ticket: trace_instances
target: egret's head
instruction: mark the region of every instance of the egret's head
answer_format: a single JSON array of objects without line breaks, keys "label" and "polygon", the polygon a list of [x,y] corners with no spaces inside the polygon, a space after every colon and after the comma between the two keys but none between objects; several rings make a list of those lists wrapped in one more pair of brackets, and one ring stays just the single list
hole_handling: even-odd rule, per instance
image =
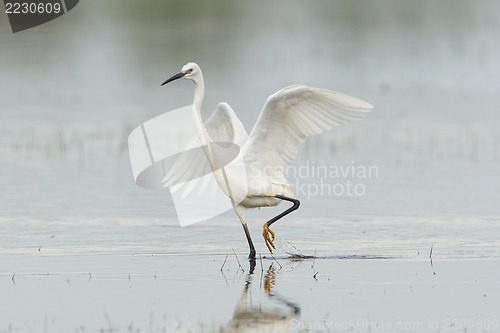
[{"label": "egret's head", "polygon": [[189,79],[195,82],[202,77],[201,70],[199,66],[195,63],[191,62],[189,63],[188,63],[182,67],[181,72],[178,73],[166,80],[161,84],[162,86],[170,82],[181,78],[188,79]]}]

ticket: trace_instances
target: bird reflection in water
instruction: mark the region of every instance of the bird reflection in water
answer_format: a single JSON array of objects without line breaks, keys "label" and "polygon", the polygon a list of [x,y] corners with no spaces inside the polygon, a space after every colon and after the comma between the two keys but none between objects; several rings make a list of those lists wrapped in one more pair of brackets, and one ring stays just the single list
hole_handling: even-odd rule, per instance
[{"label": "bird reflection in water", "polygon": [[279,271],[272,263],[267,270],[262,272],[263,275],[260,280],[260,290],[264,289],[262,301],[255,304],[252,303],[251,290],[254,276],[252,267],[247,277],[242,294],[235,308],[232,320],[220,331],[225,333],[234,332],[289,332],[291,320],[297,318],[300,314],[300,307],[296,304],[290,301],[273,291]]}]

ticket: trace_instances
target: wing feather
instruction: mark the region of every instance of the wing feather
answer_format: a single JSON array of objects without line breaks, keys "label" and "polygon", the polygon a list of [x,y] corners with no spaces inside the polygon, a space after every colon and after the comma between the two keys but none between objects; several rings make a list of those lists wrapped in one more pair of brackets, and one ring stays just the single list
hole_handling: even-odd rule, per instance
[{"label": "wing feather", "polygon": [[[284,170],[296,159],[299,143],[309,136],[321,133],[332,128],[348,122],[362,118],[373,109],[372,105],[356,98],[341,93],[328,90],[300,85],[295,85],[284,88],[272,95],[267,99],[262,111],[244,147],[243,154],[246,163],[252,165],[256,161],[260,169],[269,167]],[[258,174],[263,174],[261,169]]]},{"label": "wing feather", "polygon": [[[192,153],[181,153],[175,161],[169,166],[163,181],[164,186],[174,186],[173,191],[183,189],[183,196],[187,196],[191,192],[196,189],[199,194],[210,187],[207,181],[197,181],[195,180],[211,171],[209,163],[202,149],[192,150],[200,145],[197,137],[193,137],[186,145],[185,150]],[[241,147],[244,145],[248,137],[247,133],[241,122],[232,109],[227,103],[219,103],[213,113],[204,123],[207,132],[213,142],[227,142],[235,144]],[[187,183],[178,186],[173,185],[183,182]]]},{"label": "wing feather", "polygon": [[213,142],[230,142],[238,145],[242,148],[248,137],[247,132],[232,108],[227,103],[221,102],[216,106],[216,110],[214,112],[204,123],[205,127]]}]

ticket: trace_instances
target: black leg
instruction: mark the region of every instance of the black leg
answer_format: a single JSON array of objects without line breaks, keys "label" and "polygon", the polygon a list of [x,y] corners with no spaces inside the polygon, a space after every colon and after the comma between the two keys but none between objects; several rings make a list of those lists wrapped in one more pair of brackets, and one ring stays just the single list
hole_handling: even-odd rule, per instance
[{"label": "black leg", "polygon": [[291,198],[279,195],[274,196],[276,197],[283,200],[289,201],[293,203],[293,206],[283,212],[275,217],[268,221],[267,224],[268,227],[275,222],[281,218],[294,211],[298,209],[300,205],[300,201],[296,199]]},{"label": "black leg", "polygon": [[256,266],[256,262],[255,258],[249,258],[249,265],[250,263],[249,271],[249,275],[252,275],[254,272]]},{"label": "black leg", "polygon": [[247,257],[251,260],[255,260],[256,256],[256,252],[250,235],[248,228],[246,224],[242,224],[244,229],[245,234],[249,245],[250,251],[249,257]]},{"label": "black leg", "polygon": [[[296,199],[280,195],[276,195],[275,197],[284,200],[289,201],[293,203],[293,206],[289,208],[280,214],[276,216],[264,224],[263,231],[263,236],[265,240],[266,244],[266,245],[271,253],[272,253],[271,247],[275,248],[273,242],[275,235],[273,231],[268,228],[275,222],[281,218],[294,211],[298,209],[300,205],[300,201]],[[272,237],[272,240],[269,236],[269,233]]]}]

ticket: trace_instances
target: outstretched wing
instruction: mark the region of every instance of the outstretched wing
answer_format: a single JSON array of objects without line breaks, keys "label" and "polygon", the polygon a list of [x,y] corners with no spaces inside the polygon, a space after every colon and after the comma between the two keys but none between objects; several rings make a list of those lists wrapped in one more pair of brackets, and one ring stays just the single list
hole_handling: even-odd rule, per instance
[{"label": "outstretched wing", "polygon": [[[328,90],[300,85],[293,85],[280,90],[268,98],[244,148],[243,155],[246,163],[260,169],[258,173],[269,175],[270,171],[274,176],[284,173],[295,159],[297,155],[299,143],[309,136],[317,134],[350,121],[360,119],[373,109],[372,105],[356,98],[340,93]],[[281,181],[286,182],[282,177]]]},{"label": "outstretched wing", "polygon": [[204,123],[205,127],[213,142],[230,142],[238,145],[242,147],[248,138],[248,134],[241,122],[231,107],[227,103],[221,102],[216,106],[216,110],[214,112]]},{"label": "outstretched wing", "polygon": [[[207,177],[201,177],[211,172],[211,167],[203,149],[199,148],[199,141],[197,137],[193,137],[189,142],[184,149],[185,153],[180,154],[171,166],[167,170],[163,183],[166,186],[171,186],[172,191],[182,190],[184,196],[195,190],[199,193],[203,192],[208,188],[213,189],[217,188],[217,184],[213,181],[207,183]],[[231,107],[226,103],[219,103],[214,112],[204,123],[206,130],[210,137],[212,142],[219,143],[232,143],[237,145],[241,148],[247,140],[248,135],[245,129]]]}]

